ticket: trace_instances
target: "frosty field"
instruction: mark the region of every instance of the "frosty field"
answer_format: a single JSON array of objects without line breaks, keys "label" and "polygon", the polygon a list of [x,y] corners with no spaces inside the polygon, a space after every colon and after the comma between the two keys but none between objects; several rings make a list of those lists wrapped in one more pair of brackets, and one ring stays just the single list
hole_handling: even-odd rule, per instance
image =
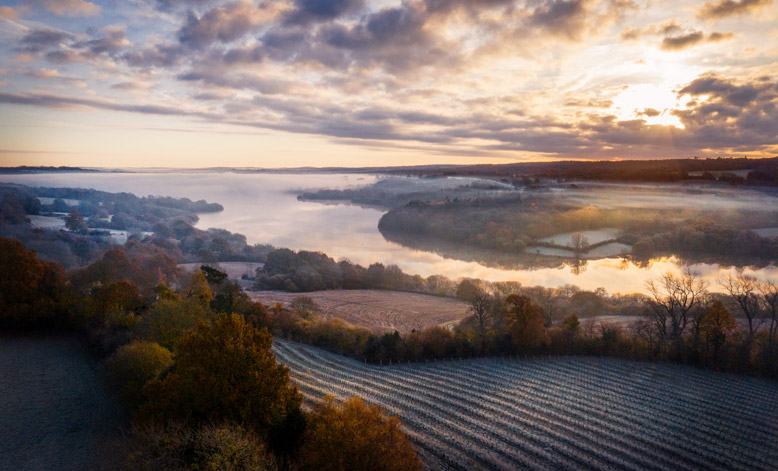
[{"label": "frosty field", "polygon": [[778,461],[778,386],[775,382],[693,369],[682,366],[590,357],[572,357],[525,359],[483,359],[386,366],[372,366],[308,346],[276,339],[273,346],[278,360],[290,367],[291,375],[309,404],[329,394],[341,399],[355,394],[399,416],[429,469],[628,470],[774,470]]}]

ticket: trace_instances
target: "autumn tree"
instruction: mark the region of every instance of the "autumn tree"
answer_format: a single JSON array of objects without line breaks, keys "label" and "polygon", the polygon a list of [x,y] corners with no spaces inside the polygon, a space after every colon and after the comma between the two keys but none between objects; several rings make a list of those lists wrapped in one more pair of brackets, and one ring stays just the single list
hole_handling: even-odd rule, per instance
[{"label": "autumn tree", "polygon": [[277,364],[271,350],[272,338],[266,329],[259,330],[244,321],[240,314],[222,316],[212,323],[200,323],[195,329],[184,334],[176,349],[176,363],[171,372],[161,379],[151,381],[144,390],[147,397],[142,416],[160,419],[184,420],[194,424],[229,421],[252,430],[266,437],[270,429],[284,422],[289,414],[294,414],[301,404],[301,396],[289,381],[288,370],[285,366]]},{"label": "autumn tree", "polygon": [[145,341],[135,341],[127,345],[121,347],[110,357],[105,361],[106,375],[109,383],[118,390],[123,403],[131,408],[139,405],[142,399],[141,391],[144,385],[150,380],[156,378],[167,368],[173,364],[173,356],[171,352],[158,344]]},{"label": "autumn tree", "polygon": [[61,325],[69,320],[64,309],[64,298],[66,294],[66,283],[64,270],[57,264],[44,262],[38,259],[35,250],[27,250],[23,243],[14,239],[0,238],[0,300],[0,326],[15,327],[48,326]]},{"label": "autumn tree", "polygon": [[213,294],[205,274],[200,270],[195,270],[189,277],[183,291],[184,296],[188,299],[194,299],[200,306],[208,307],[213,299]]},{"label": "autumn tree", "polygon": [[482,293],[482,291],[475,280],[468,279],[466,278],[461,281],[458,286],[456,292],[456,296],[457,298],[466,302],[470,302],[474,298]]},{"label": "autumn tree", "polygon": [[367,404],[356,396],[339,405],[331,398],[316,406],[309,417],[303,446],[301,450],[301,460],[305,469],[321,471],[414,471],[423,469],[412,445],[402,430],[400,421],[395,417],[388,417],[380,406]]},{"label": "autumn tree", "polygon": [[699,329],[700,333],[704,339],[709,350],[712,350],[711,357],[714,366],[721,366],[721,354],[729,338],[737,329],[737,322],[726,307],[719,300],[715,300],[711,304],[699,322]]},{"label": "autumn tree", "polygon": [[503,314],[507,323],[507,328],[511,335],[516,348],[523,350],[528,350],[535,349],[548,344],[550,340],[545,327],[545,321],[540,307],[532,303],[528,296],[512,294],[507,297],[504,303]]}]

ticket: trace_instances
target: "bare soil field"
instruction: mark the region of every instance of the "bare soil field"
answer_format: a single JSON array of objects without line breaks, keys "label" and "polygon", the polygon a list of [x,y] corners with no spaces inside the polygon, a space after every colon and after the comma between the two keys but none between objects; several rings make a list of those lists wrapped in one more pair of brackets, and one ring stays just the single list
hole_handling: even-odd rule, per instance
[{"label": "bare soil field", "polygon": [[109,444],[118,437],[118,429],[123,420],[121,408],[105,389],[99,371],[99,364],[91,355],[83,341],[74,336],[26,336],[22,337],[0,337],[0,471],[25,471],[54,470],[59,471],[104,470],[115,469],[119,458],[108,453]]},{"label": "bare soil field", "polygon": [[307,293],[292,293],[276,291],[260,291],[248,292],[252,299],[268,306],[278,303],[290,304],[293,300],[301,296],[310,296],[319,308],[319,314],[327,318],[336,317],[356,326],[367,328],[376,332],[391,332],[396,330],[402,334],[427,327],[445,324],[449,326],[469,315],[467,304],[455,299],[403,292],[376,290],[332,290]]}]

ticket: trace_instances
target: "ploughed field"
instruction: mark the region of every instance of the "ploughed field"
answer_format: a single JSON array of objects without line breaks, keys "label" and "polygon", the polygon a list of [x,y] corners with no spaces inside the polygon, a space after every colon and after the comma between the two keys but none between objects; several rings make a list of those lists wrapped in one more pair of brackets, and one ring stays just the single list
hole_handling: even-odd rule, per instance
[{"label": "ploughed field", "polygon": [[328,394],[340,399],[356,395],[383,407],[400,418],[429,469],[574,470],[774,470],[778,468],[778,382],[693,369],[685,366],[591,357],[551,357],[528,359],[479,359],[386,366],[373,366],[302,344],[276,339],[273,347],[278,360],[290,367],[291,376],[310,405]]},{"label": "ploughed field", "polygon": [[415,293],[379,290],[329,290],[316,292],[294,293],[275,291],[260,291],[246,292],[255,301],[259,301],[269,307],[276,303],[289,304],[300,296],[309,296],[318,306],[318,314],[327,318],[336,317],[358,327],[364,327],[377,332],[392,332],[396,330],[402,334],[436,325],[449,325],[469,315],[468,304],[455,299]]}]

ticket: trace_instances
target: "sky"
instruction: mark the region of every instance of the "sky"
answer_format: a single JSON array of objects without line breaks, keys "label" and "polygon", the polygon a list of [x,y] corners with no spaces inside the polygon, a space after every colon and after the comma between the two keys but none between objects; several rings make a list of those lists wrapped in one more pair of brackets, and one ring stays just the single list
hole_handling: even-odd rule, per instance
[{"label": "sky", "polygon": [[768,157],[778,155],[778,6],[773,0],[651,1],[613,0],[115,0],[0,0],[0,165],[59,165],[101,167],[234,167],[366,166],[499,163],[580,159],[630,159],[729,156]]}]

